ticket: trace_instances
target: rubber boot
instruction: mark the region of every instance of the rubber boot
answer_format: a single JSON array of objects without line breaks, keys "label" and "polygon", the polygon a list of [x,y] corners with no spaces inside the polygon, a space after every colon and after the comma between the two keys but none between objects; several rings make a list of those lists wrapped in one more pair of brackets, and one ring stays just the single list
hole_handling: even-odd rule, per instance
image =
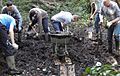
[{"label": "rubber boot", "polygon": [[23,73],[19,71],[18,71],[15,66],[15,60],[14,56],[10,56],[6,57],[6,59],[9,69],[8,68],[7,74],[12,75],[19,75]]},{"label": "rubber boot", "polygon": [[45,33],[45,41],[49,42],[47,41],[49,41],[49,37],[48,33]]}]

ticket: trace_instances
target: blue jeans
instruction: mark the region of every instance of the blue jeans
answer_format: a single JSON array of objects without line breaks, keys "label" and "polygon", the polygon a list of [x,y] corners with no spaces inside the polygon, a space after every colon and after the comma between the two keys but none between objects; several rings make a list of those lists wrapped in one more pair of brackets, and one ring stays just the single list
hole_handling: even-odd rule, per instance
[{"label": "blue jeans", "polygon": [[95,15],[95,25],[94,23],[95,27],[96,33],[98,33],[100,29],[99,23],[100,21],[99,14],[98,11]]},{"label": "blue jeans", "polygon": [[42,24],[44,32],[47,33],[49,32],[48,27],[48,17],[42,19]]},{"label": "blue jeans", "polygon": [[59,32],[64,30],[63,29],[61,25],[61,22],[53,20],[51,20],[53,27],[55,32]]}]

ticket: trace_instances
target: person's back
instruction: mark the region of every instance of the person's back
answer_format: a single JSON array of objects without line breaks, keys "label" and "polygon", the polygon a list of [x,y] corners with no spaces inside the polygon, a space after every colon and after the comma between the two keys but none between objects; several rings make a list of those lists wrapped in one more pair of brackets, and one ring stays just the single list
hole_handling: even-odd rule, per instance
[{"label": "person's back", "polygon": [[16,25],[15,20],[14,18],[6,14],[0,14],[0,22],[4,25],[5,25],[7,30],[9,30],[10,24],[13,24],[15,26]]},{"label": "person's back", "polygon": [[103,7],[103,0],[97,0],[95,1],[97,13],[98,12],[102,11],[101,10],[102,5]]},{"label": "person's back", "polygon": [[65,25],[72,22],[76,22],[78,19],[78,15],[72,15],[70,12],[62,11],[61,12],[53,16],[52,15],[51,22],[56,33],[58,33],[64,30],[63,27],[64,29],[64,25]]},{"label": "person's back", "polygon": [[62,22],[66,24],[71,22],[73,17],[71,13],[69,12],[61,11],[61,12],[53,16],[52,16],[51,20],[54,20]]},{"label": "person's back", "polygon": [[38,8],[32,8],[29,12],[29,13],[33,11],[37,11],[35,12],[40,14],[38,15],[41,15],[43,18],[48,16],[47,12],[45,10]]}]

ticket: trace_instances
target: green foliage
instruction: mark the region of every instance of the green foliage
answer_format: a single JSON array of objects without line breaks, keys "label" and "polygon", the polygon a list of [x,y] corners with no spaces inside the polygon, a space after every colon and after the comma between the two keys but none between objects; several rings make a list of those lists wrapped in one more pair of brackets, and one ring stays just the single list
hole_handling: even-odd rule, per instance
[{"label": "green foliage", "polygon": [[[44,4],[40,3],[40,1],[38,0],[13,0],[14,3],[18,8],[23,18],[23,21],[28,21],[28,13],[31,8],[30,6],[33,4],[37,5],[41,8],[47,11],[49,15],[49,18],[52,18],[50,17],[61,11],[68,11],[74,14],[76,14],[80,16],[80,20],[78,21],[77,25],[79,25],[84,22],[86,22],[86,21],[88,18],[90,10],[89,5],[89,3],[90,5],[89,0],[53,0],[55,1],[51,0],[50,1],[48,0],[49,3],[51,3],[53,4],[49,6],[54,6],[54,8],[50,9],[50,8],[45,6]],[[4,0],[3,3],[4,6],[8,0]]]},{"label": "green foliage", "polygon": [[90,6],[89,3],[90,5],[89,0],[67,0],[64,2],[57,2],[55,5],[56,8],[53,10],[51,16],[61,11],[68,11],[72,13],[72,14],[76,14],[80,16],[80,20],[78,21],[76,25],[80,26],[81,25],[82,25],[87,22],[88,17],[89,17],[90,10]]},{"label": "green foliage", "polygon": [[117,76],[119,74],[120,76],[120,72],[112,67],[112,66],[108,64],[104,64],[106,65],[98,66],[88,67],[86,68],[84,74],[83,72],[83,76]]}]

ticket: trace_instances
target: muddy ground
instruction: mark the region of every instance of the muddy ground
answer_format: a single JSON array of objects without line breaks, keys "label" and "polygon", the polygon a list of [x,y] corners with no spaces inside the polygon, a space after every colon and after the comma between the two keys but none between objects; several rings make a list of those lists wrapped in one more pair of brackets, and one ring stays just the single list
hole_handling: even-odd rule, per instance
[{"label": "muddy ground", "polygon": [[[16,66],[20,69],[24,71],[22,76],[51,76],[49,75],[53,74],[57,76],[58,76],[58,71],[59,73],[58,67],[60,66],[56,66],[54,63],[53,51],[52,44],[49,40],[49,42],[44,41],[44,38],[42,36],[38,39],[32,39],[34,38],[28,39],[25,38],[25,34],[23,34],[22,43],[20,43],[20,49],[18,50],[17,51],[15,55],[16,57]],[[85,67],[95,65],[96,62],[98,61],[102,63],[102,64],[106,64],[107,63],[111,64],[111,60],[110,58],[111,56],[118,60],[120,59],[120,57],[115,57],[115,56],[108,53],[107,52],[107,43],[106,34],[106,30],[104,30],[103,37],[103,44],[101,45],[94,44],[93,41],[92,41],[87,38],[87,34],[86,27],[82,28],[76,28],[73,30],[72,30],[74,34],[74,37],[72,37],[69,44],[68,43],[68,48],[69,56],[72,60],[72,61],[75,65],[76,76],[81,76],[82,73],[85,69]],[[0,74],[0,76],[4,75],[3,74],[4,69],[5,71],[6,66],[4,61],[1,61],[0,64],[1,69]],[[46,68],[46,71],[42,71],[45,70]],[[120,63],[120,61],[117,62]],[[81,39],[82,37],[82,41]]]}]

